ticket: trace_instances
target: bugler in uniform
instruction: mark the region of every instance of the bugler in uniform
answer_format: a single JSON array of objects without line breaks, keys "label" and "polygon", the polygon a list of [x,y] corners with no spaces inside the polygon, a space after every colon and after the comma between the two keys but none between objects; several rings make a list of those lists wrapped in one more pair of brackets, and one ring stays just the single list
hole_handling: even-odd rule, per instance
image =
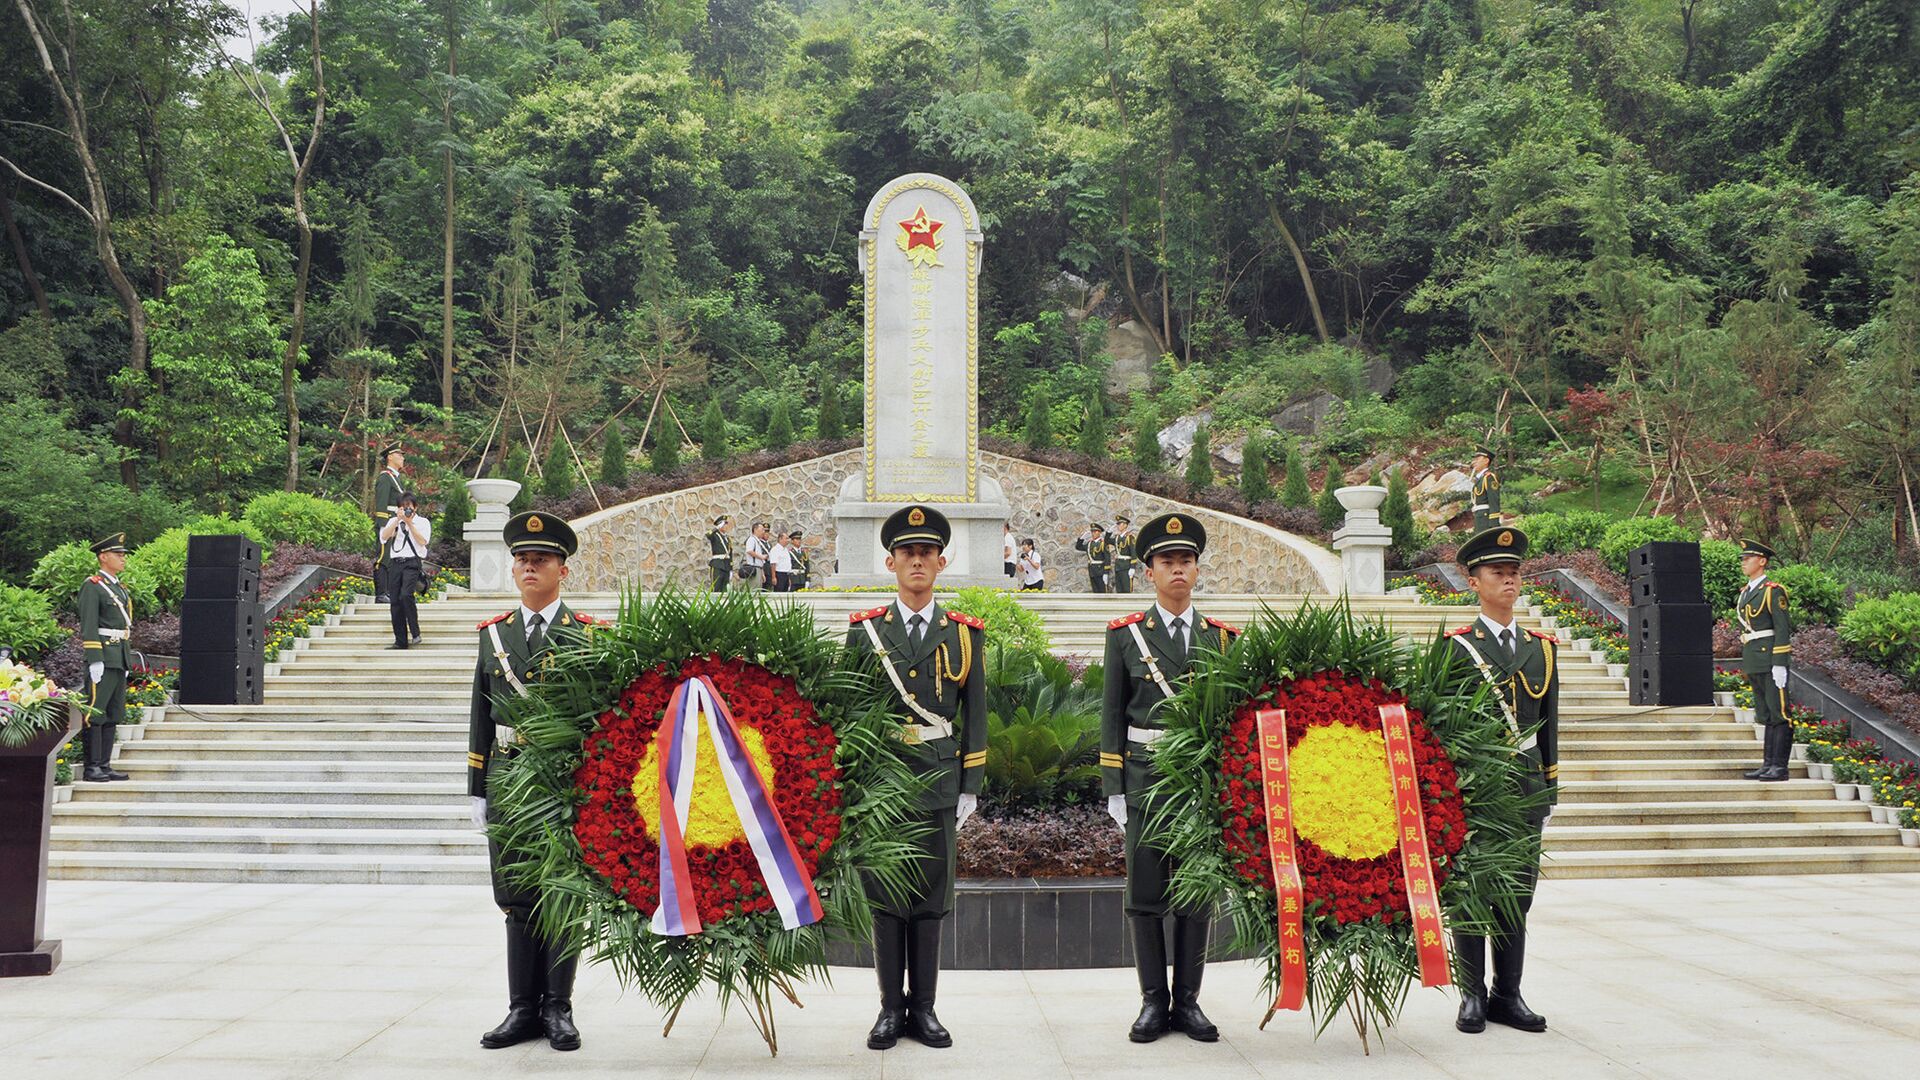
[{"label": "bugler in uniform", "polygon": [[881,530],[881,540],[901,587],[896,602],[853,614],[846,642],[849,651],[876,655],[901,726],[894,749],[916,773],[932,779],[918,806],[918,823],[926,829],[916,867],[922,882],[904,902],[874,889],[874,953],[882,1010],[868,1037],[869,1048],[887,1049],[905,1035],[933,1047],[951,1046],[952,1038],[934,1014],[942,920],[953,908],[956,832],[973,810],[983,781],[987,750],[983,623],[974,617],[946,610],[932,599],[932,589],[952,532],[946,517],[930,506],[910,505],[889,516]]},{"label": "bugler in uniform", "polygon": [[1115,518],[1116,527],[1110,541],[1113,549],[1112,591],[1116,593],[1128,593],[1132,592],[1136,550],[1136,536],[1132,533],[1130,519],[1124,515]]},{"label": "bugler in uniform", "polygon": [[[479,650],[471,702],[467,784],[479,824],[493,821],[486,804],[489,775],[517,755],[520,740],[502,703],[527,692],[528,683],[536,682],[555,645],[582,634],[596,621],[569,609],[558,597],[560,581],[566,576],[565,559],[577,551],[577,540],[566,520],[541,512],[525,512],[512,517],[504,526],[504,538],[514,558],[513,576],[522,598],[520,606],[479,624]],[[573,1020],[571,998],[578,957],[562,956],[560,947],[538,936],[531,921],[537,893],[514,886],[507,878],[499,844],[490,835],[488,846],[494,900],[506,917],[510,1010],[504,1022],[481,1038],[484,1048],[503,1048],[545,1035],[555,1050],[577,1050],[581,1039]]]},{"label": "bugler in uniform", "polygon": [[1108,592],[1114,555],[1111,543],[1106,539],[1103,526],[1094,522],[1090,527],[1090,535],[1075,540],[1075,549],[1087,552],[1090,591],[1097,594]]},{"label": "bugler in uniform", "polygon": [[1786,587],[1765,577],[1775,551],[1757,540],[1743,540],[1742,567],[1750,579],[1737,598],[1735,612],[1742,643],[1741,668],[1754,694],[1756,721],[1765,725],[1762,766],[1745,774],[1748,779],[1773,782],[1787,780],[1793,732],[1787,718],[1787,690],[1791,653],[1792,624]]},{"label": "bugler in uniform", "polygon": [[[1197,1041],[1216,1041],[1219,1032],[1197,1005],[1209,930],[1209,911],[1171,909],[1166,895],[1176,864],[1149,836],[1165,807],[1147,797],[1156,780],[1150,749],[1163,730],[1155,713],[1205,654],[1226,651],[1240,631],[1218,620],[1199,614],[1191,605],[1191,590],[1206,543],[1205,527],[1193,516],[1173,512],[1147,521],[1138,533],[1137,551],[1157,594],[1155,607],[1110,622],[1105,643],[1105,677],[1099,761],[1110,812],[1124,829],[1127,876],[1125,899],[1144,1005],[1128,1036],[1135,1042],[1151,1042],[1169,1030],[1182,1031]],[[1169,992],[1167,947],[1163,919],[1173,916],[1172,987]]]},{"label": "bugler in uniform", "polygon": [[1500,524],[1500,480],[1492,465],[1494,458],[1493,451],[1486,446],[1476,450],[1472,463],[1471,484],[1471,506],[1473,517],[1473,531],[1477,534]]},{"label": "bugler in uniform", "polygon": [[[1480,599],[1480,618],[1448,633],[1456,654],[1472,664],[1497,692],[1517,757],[1521,758],[1523,793],[1545,797],[1530,813],[1528,824],[1538,833],[1557,799],[1558,765],[1557,747],[1559,686],[1556,665],[1557,641],[1549,634],[1517,628],[1512,612],[1519,593],[1519,565],[1527,551],[1528,537],[1517,528],[1501,527],[1476,534],[1459,547],[1456,558]],[[1520,995],[1526,940],[1525,914],[1530,908],[1538,862],[1526,874],[1517,920],[1499,915],[1492,944],[1494,978],[1490,996],[1485,983],[1487,944],[1483,936],[1454,933],[1461,1001],[1455,1027],[1466,1033],[1479,1033],[1489,1020],[1527,1031],[1545,1031],[1547,1021],[1528,1007]]]},{"label": "bugler in uniform", "polygon": [[84,657],[88,670],[89,705],[99,711],[90,717],[83,735],[83,780],[94,782],[129,780],[128,774],[112,769],[111,760],[118,725],[124,721],[127,675],[130,664],[131,596],[118,576],[124,567],[127,550],[124,533],[118,531],[90,545],[100,562],[102,572],[89,577],[76,595]]}]

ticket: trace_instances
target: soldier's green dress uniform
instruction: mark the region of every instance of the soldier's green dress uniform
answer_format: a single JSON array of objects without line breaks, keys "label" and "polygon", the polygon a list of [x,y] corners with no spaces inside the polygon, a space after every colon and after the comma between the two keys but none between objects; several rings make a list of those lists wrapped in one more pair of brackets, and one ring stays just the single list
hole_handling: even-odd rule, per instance
[{"label": "soldier's green dress uniform", "polygon": [[1087,553],[1090,591],[1097,594],[1108,592],[1114,554],[1112,544],[1106,538],[1102,526],[1095,524],[1090,528],[1093,535],[1089,538],[1076,539],[1075,548]]},{"label": "soldier's green dress uniform", "polygon": [[812,571],[812,557],[800,544],[801,534],[795,533],[791,538],[793,542],[791,549],[791,561],[793,569],[790,574],[790,591],[797,591],[808,587]]},{"label": "soldier's green dress uniform", "polygon": [[1476,534],[1500,525],[1500,480],[1492,465],[1494,457],[1491,449],[1483,447],[1476,452],[1476,456],[1485,456],[1488,460],[1487,468],[1471,477],[1471,505],[1473,517],[1473,529]]},{"label": "soldier's green dress uniform", "polygon": [[[1786,587],[1767,579],[1764,572],[1741,590],[1736,602],[1736,618],[1742,641],[1741,668],[1754,694],[1756,722],[1765,725],[1762,767],[1745,774],[1750,779],[1766,781],[1786,781],[1793,738],[1787,716],[1787,690],[1774,683],[1773,668],[1790,668],[1792,624]],[[1744,540],[1742,555],[1757,555],[1770,561],[1774,558],[1773,549],[1753,539]]]},{"label": "soldier's green dress uniform", "polygon": [[[536,682],[555,647],[580,638],[595,621],[559,602],[551,615],[528,614],[519,606],[479,624],[479,650],[471,697],[467,792],[475,798],[487,798],[489,776],[519,753],[518,741],[503,703],[521,694],[529,683]],[[507,879],[501,846],[489,835],[488,848],[493,897],[506,918],[510,1011],[505,1021],[481,1040],[489,1048],[508,1046],[545,1033],[556,1049],[572,1050],[580,1044],[570,1004],[578,957],[563,957],[559,949],[536,934],[531,920],[538,893],[517,887]],[[508,520],[503,535],[511,553],[535,550],[569,556],[577,550],[577,539],[565,519],[539,512],[524,512]],[[489,800],[489,822],[498,821]]]},{"label": "soldier's green dress uniform", "polygon": [[[1204,969],[1210,914],[1208,910],[1170,908],[1166,892],[1177,864],[1152,838],[1166,807],[1147,793],[1157,780],[1150,749],[1163,727],[1156,711],[1207,654],[1226,652],[1240,631],[1189,606],[1175,627],[1169,624],[1156,606],[1110,622],[1106,633],[1100,759],[1104,794],[1125,797],[1127,808],[1124,845],[1127,873],[1124,905],[1132,934],[1144,1008],[1131,1036],[1136,1041],[1150,1041],[1166,1030],[1179,1030],[1206,1042],[1217,1038],[1217,1031],[1198,1009],[1197,998]],[[1136,540],[1143,566],[1157,555],[1174,551],[1203,552],[1207,543],[1204,525],[1195,517],[1175,512],[1145,522]],[[1170,994],[1164,917],[1173,916],[1173,982]]]},{"label": "soldier's green dress uniform", "polygon": [[392,454],[403,449],[399,444],[390,444],[381,451],[382,470],[376,478],[370,514],[378,547],[374,564],[374,575],[378,602],[387,602],[393,589],[388,580],[389,561],[388,544],[378,540],[380,532],[397,512],[400,498],[406,491],[403,477],[386,464]]},{"label": "soldier's green dress uniform", "polygon": [[712,577],[712,592],[725,592],[733,571],[733,554],[729,536],[718,527],[722,520],[715,522],[715,527],[708,533],[706,538],[710,548],[709,564]]},{"label": "soldier's green dress uniform", "polygon": [[1130,519],[1119,516],[1116,520],[1117,532],[1110,539],[1113,555],[1111,583],[1113,593],[1128,593],[1132,591],[1135,568],[1136,536],[1130,530]]},{"label": "soldier's green dress uniform", "polygon": [[[127,673],[130,665],[131,596],[125,585],[105,572],[88,577],[76,597],[85,665],[102,664],[102,678],[94,683],[89,672],[89,705],[99,712],[90,718],[83,734],[83,781],[128,780],[128,775],[111,768],[111,757],[118,727],[125,719]],[[93,553],[126,552],[125,534],[117,532],[91,545]]]},{"label": "soldier's green dress uniform", "polygon": [[[915,773],[932,778],[918,805],[915,824],[925,831],[916,865],[919,881],[909,896],[896,899],[876,887],[868,889],[874,909],[874,954],[882,1001],[882,1014],[869,1038],[870,1048],[888,1048],[904,1033],[932,1046],[950,1045],[951,1039],[933,1015],[942,921],[953,909],[958,802],[963,794],[978,796],[987,755],[984,626],[978,619],[933,604],[917,637],[908,612],[897,602],[852,614],[845,644],[851,653],[876,654],[900,730],[893,749]],[[931,507],[912,504],[893,514],[882,526],[881,541],[888,552],[911,544],[934,544],[944,550],[952,534],[947,518]]]},{"label": "soldier's green dress uniform", "polygon": [[[1457,655],[1474,666],[1499,694],[1520,765],[1522,793],[1540,800],[1529,813],[1528,824],[1538,833],[1558,798],[1558,700],[1557,639],[1538,631],[1518,630],[1516,641],[1502,642],[1496,628],[1484,616],[1448,634]],[[1483,1030],[1488,1019],[1528,1031],[1545,1031],[1545,1019],[1529,1010],[1520,996],[1526,941],[1525,914],[1530,908],[1538,862],[1527,869],[1517,920],[1499,916],[1492,944],[1494,978],[1490,996],[1485,981],[1487,942],[1481,935],[1453,934],[1462,1001],[1456,1026],[1469,1033]],[[1499,563],[1518,563],[1524,558],[1529,538],[1518,528],[1502,527],[1477,534],[1460,546],[1456,558],[1464,570]]]}]

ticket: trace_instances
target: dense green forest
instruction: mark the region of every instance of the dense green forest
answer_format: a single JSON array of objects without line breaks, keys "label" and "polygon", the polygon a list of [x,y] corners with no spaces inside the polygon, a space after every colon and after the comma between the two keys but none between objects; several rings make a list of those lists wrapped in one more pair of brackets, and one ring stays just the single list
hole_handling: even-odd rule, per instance
[{"label": "dense green forest", "polygon": [[[241,20],[218,0],[14,0],[0,16],[0,218],[0,571],[17,578],[45,550],[102,522],[148,537],[192,512],[230,510],[276,487],[361,499],[373,446],[404,433],[431,489],[485,467],[544,473],[549,492],[599,474],[605,441],[658,463],[836,433],[858,413],[857,217],[872,189],[903,171],[934,170],[963,182],[985,214],[983,424],[1100,454],[1156,456],[1137,432],[1210,408],[1214,447],[1314,391],[1339,399],[1320,427],[1285,440],[1311,465],[1442,454],[1491,437],[1520,462],[1514,484],[1612,510],[1673,513],[1720,535],[1753,529],[1800,555],[1863,545],[1882,561],[1915,552],[1920,461],[1920,6],[1905,0],[337,0],[272,24],[251,61],[222,54]],[[1156,355],[1146,389],[1109,387],[1109,330],[1125,320]],[[1384,359],[1398,375],[1384,396],[1369,375]]]}]

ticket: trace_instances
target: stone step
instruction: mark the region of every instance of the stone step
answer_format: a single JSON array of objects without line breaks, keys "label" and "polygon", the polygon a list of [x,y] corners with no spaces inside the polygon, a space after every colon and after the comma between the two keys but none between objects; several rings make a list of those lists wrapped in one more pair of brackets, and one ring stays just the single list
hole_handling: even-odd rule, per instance
[{"label": "stone step", "polygon": [[1563,746],[1572,743],[1586,744],[1616,740],[1722,741],[1744,743],[1757,741],[1749,725],[1726,721],[1672,722],[1648,722],[1586,720],[1578,722],[1562,722],[1558,733]]},{"label": "stone step", "polygon": [[401,761],[328,758],[319,760],[289,760],[282,758],[236,763],[224,759],[120,759],[116,766],[132,778],[131,782],[172,780],[218,782],[225,780],[258,782],[379,784],[388,780],[423,780],[446,781],[464,780],[467,770],[464,750],[425,759]]},{"label": "stone step", "polygon": [[1920,849],[1900,847],[1796,847],[1694,848],[1671,850],[1597,851],[1553,853],[1542,865],[1543,876],[1555,879],[1594,878],[1768,875],[1840,873],[1920,872]]},{"label": "stone step", "polygon": [[1858,802],[1840,802],[1829,795],[1801,800],[1743,800],[1680,802],[1569,803],[1565,798],[1554,808],[1549,834],[1563,827],[1572,828],[1594,825],[1642,825],[1657,826],[1783,823],[1870,823],[1870,812]]},{"label": "stone step", "polygon": [[417,739],[404,741],[292,739],[243,739],[235,738],[192,740],[150,736],[122,747],[120,762],[175,761],[225,762],[240,776],[251,762],[306,761],[310,760],[419,762],[464,761],[467,750],[466,732],[462,731],[458,739]]},{"label": "stone step", "polygon": [[266,780],[204,779],[179,780],[143,779],[109,783],[76,783],[70,805],[103,800],[120,802],[277,803],[385,803],[440,804],[464,808],[468,789],[463,780],[431,783],[313,781],[296,783]]},{"label": "stone step", "polygon": [[[1561,781],[1626,781],[1662,779],[1720,781],[1740,780],[1762,786],[1772,786],[1744,780],[1742,774],[1758,767],[1759,759],[1750,755],[1751,759],[1734,757],[1726,760],[1599,760],[1570,757],[1561,761],[1560,776]],[[1790,776],[1805,777],[1805,762],[1791,762]]]},{"label": "stone step", "polygon": [[485,885],[489,879],[485,856],[370,856],[363,854],[211,854],[135,851],[54,852],[49,853],[49,873],[62,880],[139,880],[311,884],[333,883]]},{"label": "stone step", "polygon": [[399,804],[375,802],[313,804],[248,802],[118,802],[107,799],[63,803],[53,807],[54,822],[81,825],[104,825],[110,823],[117,827],[215,828],[225,827],[347,829],[375,833],[394,828],[458,830],[471,828],[468,802],[449,798],[435,803]]},{"label": "stone step", "polygon": [[1832,785],[1824,781],[1795,779],[1779,782],[1759,782],[1739,779],[1566,779],[1563,764],[1559,795],[1560,805],[1602,803],[1619,804],[1796,800],[1831,799]]},{"label": "stone step", "polygon": [[163,852],[185,854],[313,854],[336,855],[360,853],[382,859],[418,856],[486,856],[486,837],[475,831],[412,829],[247,828],[207,826],[191,827],[84,826],[61,824],[52,828],[51,845],[57,851]]},{"label": "stone step", "polygon": [[1545,849],[1551,853],[1667,849],[1794,847],[1834,846],[1843,847],[1899,845],[1900,839],[1897,827],[1870,822],[1796,823],[1725,823],[1653,826],[1649,825],[1561,826],[1557,818],[1542,839]]},{"label": "stone step", "polygon": [[413,742],[442,743],[455,740],[463,746],[470,728],[463,713],[460,722],[420,722],[356,723],[339,720],[322,723],[298,723],[233,721],[211,722],[167,720],[147,727],[142,743],[150,746],[161,741],[208,742],[232,740],[244,742],[271,742],[276,745],[309,741],[340,743],[368,741],[390,744]]},{"label": "stone step", "polygon": [[442,724],[456,722],[465,725],[469,717],[470,701],[463,701],[457,705],[445,704],[423,705],[389,701],[360,704],[350,709],[300,704],[226,705],[168,706],[168,724],[177,719],[192,719],[215,723],[227,722],[244,723],[258,721],[277,724],[300,723],[363,725],[385,723],[401,724],[408,723]]},{"label": "stone step", "polygon": [[443,705],[450,702],[469,704],[472,694],[470,671],[467,679],[460,684],[450,680],[439,684],[413,684],[387,687],[356,685],[329,690],[319,685],[287,688],[275,680],[269,680],[263,695],[263,705],[274,705],[335,703],[338,708],[345,710],[386,702],[414,702],[425,705]]},{"label": "stone step", "polygon": [[1759,741],[1749,738],[1745,740],[1583,740],[1576,742],[1563,741],[1561,745],[1563,772],[1569,763],[1603,761],[1618,762],[1689,761],[1714,762],[1751,762],[1746,768],[1758,767]]}]

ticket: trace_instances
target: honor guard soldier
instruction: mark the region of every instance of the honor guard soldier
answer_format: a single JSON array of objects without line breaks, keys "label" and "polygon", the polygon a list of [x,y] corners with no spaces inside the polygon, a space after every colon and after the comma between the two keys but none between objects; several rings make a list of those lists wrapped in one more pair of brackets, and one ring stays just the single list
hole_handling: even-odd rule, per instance
[{"label": "honor guard soldier", "polygon": [[904,1035],[931,1047],[950,1047],[953,1039],[934,1014],[942,919],[951,912],[954,900],[956,833],[976,809],[987,753],[983,623],[974,617],[941,608],[932,595],[937,575],[945,566],[951,526],[939,510],[912,504],[890,515],[880,531],[888,568],[897,576],[898,596],[892,604],[852,614],[846,645],[851,652],[875,654],[901,725],[894,748],[912,770],[930,781],[915,815],[924,832],[915,866],[918,880],[910,896],[899,898],[872,888],[869,897],[874,906],[874,953],[882,1010],[866,1041],[871,1049],[888,1049]]},{"label": "honor guard soldier", "polygon": [[[566,559],[577,551],[576,535],[564,519],[542,512],[524,512],[508,519],[503,536],[513,558],[513,579],[522,599],[518,606],[479,625],[479,654],[471,700],[468,781],[475,826],[484,830],[490,820],[486,789],[491,770],[508,762],[519,752],[520,739],[502,702],[529,692],[556,642],[582,634],[595,620],[570,610],[560,598],[560,586],[568,574]],[[494,1050],[545,1036],[554,1050],[578,1049],[582,1041],[572,1018],[572,993],[577,959],[539,936],[532,922],[537,893],[511,884],[498,841],[489,836],[488,850],[494,900],[506,916],[509,1012],[502,1024],[481,1037],[481,1046]]]},{"label": "honor guard soldier", "polygon": [[712,577],[712,592],[725,592],[733,570],[733,555],[728,535],[731,525],[730,517],[723,515],[714,519],[712,528],[706,538],[710,552],[708,561]]},{"label": "honor guard soldier", "polygon": [[124,721],[127,675],[130,664],[131,597],[118,575],[124,570],[128,550],[124,533],[116,532],[91,545],[101,572],[89,577],[76,595],[84,657],[87,664],[89,705],[98,712],[89,717],[83,736],[83,780],[91,782],[125,781],[129,776],[110,767],[117,726]]},{"label": "honor guard soldier", "polygon": [[1489,447],[1481,447],[1475,452],[1471,465],[1471,507],[1473,518],[1473,530],[1476,534],[1500,525],[1500,480],[1492,466],[1494,455]]},{"label": "honor guard soldier", "polygon": [[1098,594],[1108,592],[1113,560],[1113,548],[1106,538],[1103,526],[1093,522],[1087,532],[1075,541],[1076,550],[1085,551],[1087,555],[1090,592]]},{"label": "honor guard soldier", "polygon": [[1130,519],[1123,515],[1115,518],[1115,529],[1110,539],[1113,552],[1112,589],[1113,593],[1131,593],[1133,581],[1136,549],[1136,537],[1132,534]]},{"label": "honor guard soldier", "polygon": [[1546,1031],[1546,1020],[1527,1006],[1520,994],[1526,939],[1525,919],[1538,873],[1538,835],[1557,800],[1558,765],[1557,752],[1559,686],[1556,665],[1557,641],[1551,635],[1517,628],[1512,611],[1520,595],[1520,568],[1529,540],[1518,528],[1501,527],[1476,534],[1459,547],[1456,557],[1479,601],[1479,619],[1448,634],[1457,653],[1471,663],[1494,689],[1520,768],[1523,794],[1541,799],[1529,812],[1528,823],[1535,833],[1535,860],[1526,873],[1515,919],[1497,911],[1492,949],[1494,977],[1490,996],[1485,981],[1487,942],[1481,935],[1454,933],[1461,999],[1455,1027],[1466,1034],[1483,1032],[1488,1020],[1529,1032]]},{"label": "honor guard soldier", "polygon": [[[400,470],[404,465],[404,454],[399,443],[387,445],[381,452],[382,470],[376,477],[371,514],[376,539],[391,519],[398,513],[401,496],[406,494],[405,482]],[[392,587],[387,579],[390,562],[386,543],[380,541],[374,568],[376,602],[389,603]]]},{"label": "honor guard soldier", "polygon": [[[1138,533],[1137,552],[1156,597],[1155,607],[1110,622],[1106,635],[1100,761],[1109,814],[1124,829],[1127,878],[1124,905],[1129,920],[1143,1004],[1128,1037],[1135,1042],[1152,1042],[1171,1029],[1198,1041],[1216,1042],[1219,1032],[1197,1005],[1209,932],[1209,910],[1170,908],[1167,892],[1176,864],[1150,835],[1164,807],[1149,800],[1148,791],[1157,782],[1150,750],[1163,731],[1156,713],[1205,654],[1225,652],[1240,631],[1194,610],[1191,598],[1207,536],[1198,518],[1174,512],[1150,519]],[[1168,951],[1163,921],[1172,915],[1172,989],[1168,987]]]},{"label": "honor guard soldier", "polygon": [[789,591],[798,591],[807,587],[811,573],[811,557],[803,545],[804,531],[796,528],[789,534],[789,545],[792,568],[790,575]]},{"label": "honor guard soldier", "polygon": [[1756,721],[1765,725],[1762,766],[1745,774],[1746,778],[1770,782],[1787,780],[1792,737],[1787,715],[1787,693],[1792,631],[1787,588],[1765,576],[1775,551],[1757,540],[1745,539],[1742,544],[1741,566],[1749,581],[1737,598],[1735,611],[1741,638],[1741,668],[1753,691]]}]

